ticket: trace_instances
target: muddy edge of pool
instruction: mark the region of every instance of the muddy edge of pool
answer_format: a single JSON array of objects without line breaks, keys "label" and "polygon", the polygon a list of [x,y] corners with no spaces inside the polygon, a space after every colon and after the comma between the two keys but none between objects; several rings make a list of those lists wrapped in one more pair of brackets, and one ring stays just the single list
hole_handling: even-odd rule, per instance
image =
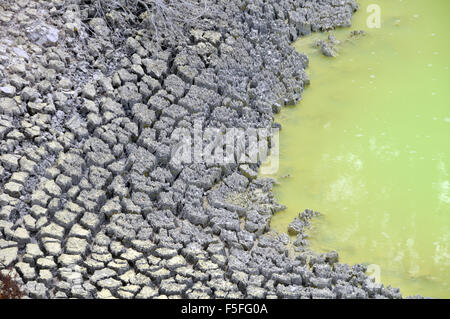
[{"label": "muddy edge of pool", "polygon": [[273,200],[273,180],[257,178],[257,165],[237,165],[175,164],[169,160],[175,146],[170,137],[176,128],[192,128],[196,119],[205,127],[271,128],[274,114],[284,105],[299,102],[307,77],[305,72],[307,57],[295,51],[291,44],[300,35],[352,24],[350,20],[357,7],[352,0],[315,2],[307,1],[206,1],[206,10],[178,0],[165,21],[164,7],[143,0],[125,10],[125,0],[108,1],[58,0],[47,1],[5,0],[0,5],[0,194],[0,269],[5,273],[16,274],[28,297],[35,298],[401,298],[400,290],[373,283],[365,274],[365,266],[340,264],[336,253],[314,254],[303,244],[303,229],[312,212],[305,211],[296,224],[300,239],[293,244],[286,234],[276,234],[268,228],[271,216],[283,207]]}]

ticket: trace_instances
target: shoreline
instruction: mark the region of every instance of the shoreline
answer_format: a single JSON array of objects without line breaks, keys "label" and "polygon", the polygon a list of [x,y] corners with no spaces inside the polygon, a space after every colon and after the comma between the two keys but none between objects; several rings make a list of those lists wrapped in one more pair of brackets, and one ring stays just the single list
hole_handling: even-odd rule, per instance
[{"label": "shoreline", "polygon": [[[208,165],[204,164],[176,165],[169,160],[173,146],[168,136],[177,128],[192,128],[198,118],[204,127],[272,128],[274,115],[285,105],[297,103],[308,80],[305,71],[309,59],[290,46],[301,34],[351,25],[350,18],[356,8],[354,0],[342,1],[339,6],[331,6],[332,1],[306,5],[305,1],[265,3],[256,2],[240,7],[240,1],[208,3],[209,10],[190,22],[190,32],[166,30],[156,11],[149,22],[145,7],[137,5],[127,13],[119,7],[101,7],[104,15],[84,1],[72,0],[45,4],[35,1],[6,1],[0,24],[3,41],[0,45],[1,79],[0,86],[0,178],[0,258],[2,271],[12,266],[29,298],[401,298],[400,290],[373,283],[365,273],[365,266],[339,264],[337,253],[314,254],[300,243],[300,252],[293,252],[289,236],[271,231],[269,225],[272,215],[283,208],[272,196],[273,180],[257,178],[258,165]],[[305,211],[293,227],[300,235],[314,212]]]}]

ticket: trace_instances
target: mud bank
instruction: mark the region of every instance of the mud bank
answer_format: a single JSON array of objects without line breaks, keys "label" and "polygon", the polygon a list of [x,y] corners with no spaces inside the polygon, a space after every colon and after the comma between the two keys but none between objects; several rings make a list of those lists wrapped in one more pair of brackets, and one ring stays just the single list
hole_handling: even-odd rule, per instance
[{"label": "mud bank", "polygon": [[258,165],[173,164],[170,156],[175,146],[169,137],[177,127],[193,129],[195,120],[201,121],[202,127],[271,128],[274,116],[284,105],[297,103],[308,80],[305,71],[309,60],[290,45],[300,35],[350,25],[351,15],[357,8],[355,1],[209,1],[190,6],[193,17],[161,19],[166,15],[146,1],[105,1],[57,1],[7,0],[0,3],[0,206],[0,259],[2,271],[17,273],[29,297],[36,298],[401,298],[400,290],[375,284],[366,276],[364,266],[339,264],[337,253],[317,254],[310,252],[301,239],[312,211],[301,213],[294,227],[300,239],[292,243],[287,235],[274,233],[269,227],[271,216],[282,208],[272,197],[273,180],[257,178]]}]

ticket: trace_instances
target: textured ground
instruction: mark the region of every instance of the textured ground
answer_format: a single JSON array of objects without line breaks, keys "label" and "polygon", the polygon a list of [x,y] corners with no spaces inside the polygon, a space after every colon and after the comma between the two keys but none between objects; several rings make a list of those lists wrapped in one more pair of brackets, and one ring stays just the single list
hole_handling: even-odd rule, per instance
[{"label": "textured ground", "polygon": [[163,14],[147,1],[29,0],[2,0],[0,6],[0,269],[17,273],[29,296],[35,298],[332,298],[402,297],[398,290],[375,284],[366,276],[362,265],[349,266],[339,263],[337,253],[317,255],[308,250],[303,231],[314,213],[306,210],[291,226],[291,232],[299,235],[295,241],[269,230],[271,214],[283,208],[273,200],[271,180],[257,178],[257,165],[180,165],[169,161],[173,144],[170,136],[175,128],[192,128],[195,119],[205,127],[272,127],[274,114],[284,105],[297,102],[308,79],[304,71],[308,63],[307,57],[296,52],[289,44],[302,34],[350,25],[351,14],[358,8],[353,0],[240,1],[236,0],[206,1],[207,10],[203,12],[203,2],[194,7],[200,16],[162,21]]}]

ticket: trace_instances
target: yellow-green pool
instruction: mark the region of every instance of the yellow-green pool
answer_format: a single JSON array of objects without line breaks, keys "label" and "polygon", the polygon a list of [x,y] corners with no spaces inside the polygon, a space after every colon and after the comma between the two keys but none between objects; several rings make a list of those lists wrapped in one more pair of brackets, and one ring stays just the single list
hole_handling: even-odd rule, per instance
[{"label": "yellow-green pool", "polygon": [[[332,32],[342,42],[338,57],[328,59],[310,45],[317,39],[325,39],[329,34],[314,34],[295,43],[296,50],[307,54],[310,59],[309,74],[312,85],[305,89],[302,102],[296,106],[284,108],[275,120],[283,125],[280,134],[280,169],[275,176],[280,184],[274,189],[277,200],[289,208],[273,216],[272,227],[281,232],[286,232],[287,226],[300,211],[309,208],[320,211],[322,216],[313,220],[310,235],[311,249],[318,251],[338,250],[341,262],[374,264],[380,267],[382,284],[400,287],[404,296],[419,294],[432,297],[450,297],[450,76],[449,72],[450,56],[450,0],[360,0],[360,11],[354,15],[352,28],[336,30]],[[375,3],[381,10],[380,28],[368,28],[367,19],[375,11],[367,12],[367,7]],[[347,41],[350,30],[365,29],[367,36]]]}]

